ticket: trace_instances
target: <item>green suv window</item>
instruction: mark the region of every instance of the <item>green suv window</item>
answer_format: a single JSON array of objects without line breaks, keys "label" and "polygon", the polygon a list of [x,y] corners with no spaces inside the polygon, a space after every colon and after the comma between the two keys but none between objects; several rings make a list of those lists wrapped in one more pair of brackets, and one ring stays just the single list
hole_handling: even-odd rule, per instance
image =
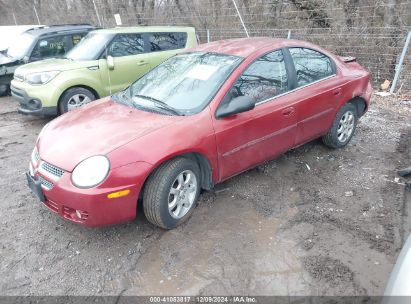
[{"label": "green suv window", "polygon": [[109,48],[108,54],[114,57],[120,57],[125,56],[136,55],[144,52],[144,42],[143,38],[141,34],[120,34],[115,37],[111,44]]}]

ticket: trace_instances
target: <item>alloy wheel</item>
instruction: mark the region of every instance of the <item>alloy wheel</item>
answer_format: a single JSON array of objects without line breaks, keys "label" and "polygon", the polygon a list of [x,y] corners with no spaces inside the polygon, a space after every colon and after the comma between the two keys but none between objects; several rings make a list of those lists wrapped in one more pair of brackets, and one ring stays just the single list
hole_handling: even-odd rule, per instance
[{"label": "alloy wheel", "polygon": [[185,170],[178,175],[172,184],[168,197],[168,209],[171,216],[176,219],[180,219],[186,215],[191,208],[195,201],[197,190],[198,184],[197,179],[194,173],[190,170]]},{"label": "alloy wheel", "polygon": [[337,130],[337,136],[339,141],[343,143],[349,139],[352,134],[354,130],[355,124],[355,117],[353,112],[352,111],[348,111],[343,114],[343,115],[340,120]]},{"label": "alloy wheel", "polygon": [[74,94],[68,101],[67,106],[67,110],[70,111],[75,109],[87,103],[91,102],[91,99],[87,96],[83,94]]}]

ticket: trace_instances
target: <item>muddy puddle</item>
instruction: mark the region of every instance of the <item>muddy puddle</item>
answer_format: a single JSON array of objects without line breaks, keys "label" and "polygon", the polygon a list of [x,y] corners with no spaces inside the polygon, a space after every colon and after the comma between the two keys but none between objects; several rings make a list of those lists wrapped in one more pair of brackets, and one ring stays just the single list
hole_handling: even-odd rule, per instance
[{"label": "muddy puddle", "polygon": [[[264,216],[255,210],[249,201],[239,199],[227,192],[219,195],[219,200],[210,208],[197,208],[195,215],[188,223],[175,230],[165,232],[157,243],[153,245],[139,261],[139,266],[132,272],[126,274],[120,279],[112,282],[111,289],[124,290],[124,294],[137,295],[182,295],[205,294],[242,294],[246,289],[249,293],[286,295],[291,294],[308,294],[305,281],[309,279],[304,273],[301,263],[295,254],[297,249],[294,243],[278,236],[279,227],[285,219]],[[291,208],[284,213],[285,217],[292,216],[295,211]]]}]

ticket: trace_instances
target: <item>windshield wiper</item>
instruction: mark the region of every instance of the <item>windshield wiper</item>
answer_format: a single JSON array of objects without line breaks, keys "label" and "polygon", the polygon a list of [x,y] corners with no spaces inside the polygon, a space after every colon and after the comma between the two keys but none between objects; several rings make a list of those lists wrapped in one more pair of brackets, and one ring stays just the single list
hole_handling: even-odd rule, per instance
[{"label": "windshield wiper", "polygon": [[157,99],[150,96],[142,95],[137,94],[132,97],[137,97],[149,100],[153,102],[157,107],[164,109],[176,115],[181,116],[184,114],[166,103],[162,101]]},{"label": "windshield wiper", "polygon": [[126,96],[125,91],[122,91],[112,95],[111,98],[117,102],[133,107],[134,105],[130,99],[130,98]]}]

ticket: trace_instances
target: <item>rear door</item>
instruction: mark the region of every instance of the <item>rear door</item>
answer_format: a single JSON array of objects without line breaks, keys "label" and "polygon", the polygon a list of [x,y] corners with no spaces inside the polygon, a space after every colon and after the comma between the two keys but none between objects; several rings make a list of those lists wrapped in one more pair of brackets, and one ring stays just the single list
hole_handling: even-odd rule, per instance
[{"label": "rear door", "polygon": [[295,139],[297,124],[297,115],[295,107],[296,101],[288,97],[289,87],[289,70],[281,49],[261,56],[246,69],[236,81],[222,102],[222,104],[238,96],[252,96],[256,102],[256,106],[253,110],[228,117],[219,119],[214,118],[214,123],[219,160],[220,178],[225,179],[229,177],[276,156],[292,147]]},{"label": "rear door", "polygon": [[105,58],[99,60],[101,75],[102,80],[106,88],[106,91],[114,93],[123,89],[150,70],[151,66],[148,60],[147,61],[146,44],[142,33],[127,33],[123,34],[117,34],[110,43],[107,48],[105,54],[107,56],[112,56],[114,60],[114,69],[109,69]]},{"label": "rear door", "polygon": [[150,66],[154,67],[158,65],[169,58],[173,56],[186,47],[188,37],[186,32],[155,32],[151,33],[146,33],[149,54],[147,54],[147,59],[150,65]]},{"label": "rear door", "polygon": [[329,129],[334,118],[334,110],[337,107],[342,96],[339,77],[337,75],[336,66],[332,59],[320,52],[309,48],[296,47],[287,49],[292,59],[294,72],[294,91],[290,95],[299,100],[297,107],[298,117],[298,130],[296,138],[296,145],[302,144],[324,134]]}]

